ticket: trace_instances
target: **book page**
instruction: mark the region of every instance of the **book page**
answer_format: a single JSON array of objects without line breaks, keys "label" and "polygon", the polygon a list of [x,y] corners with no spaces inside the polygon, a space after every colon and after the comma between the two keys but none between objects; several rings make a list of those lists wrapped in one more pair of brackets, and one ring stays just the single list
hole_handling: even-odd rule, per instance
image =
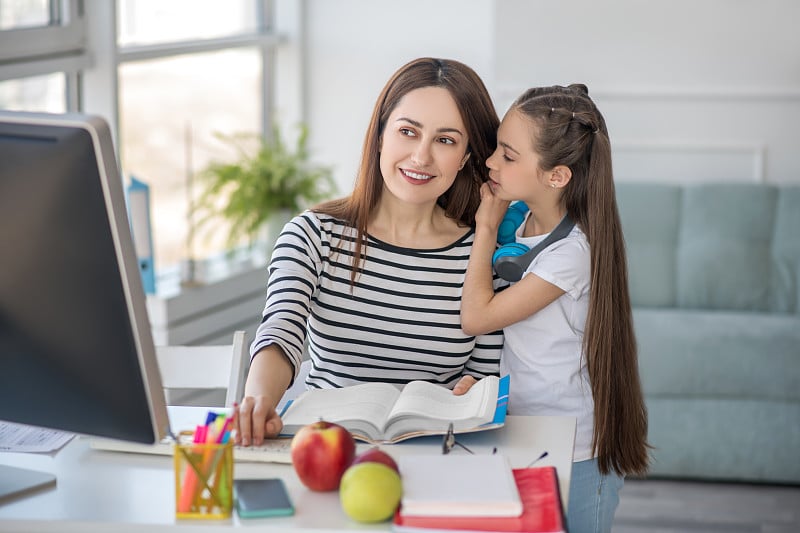
[{"label": "book page", "polygon": [[403,431],[414,429],[418,430],[437,429],[446,428],[449,422],[453,422],[455,430],[467,429],[492,421],[496,406],[499,380],[496,376],[489,376],[477,382],[465,395],[455,396],[450,389],[433,383],[419,381],[411,382],[405,386],[388,416],[391,436],[397,436],[401,426]]},{"label": "book page", "polygon": [[284,432],[294,433],[303,426],[322,419],[340,424],[353,432],[360,433],[372,439],[380,439],[382,430],[392,407],[400,393],[399,388],[387,383],[367,383],[347,387],[332,389],[313,389],[306,391],[296,398],[282,416]]}]

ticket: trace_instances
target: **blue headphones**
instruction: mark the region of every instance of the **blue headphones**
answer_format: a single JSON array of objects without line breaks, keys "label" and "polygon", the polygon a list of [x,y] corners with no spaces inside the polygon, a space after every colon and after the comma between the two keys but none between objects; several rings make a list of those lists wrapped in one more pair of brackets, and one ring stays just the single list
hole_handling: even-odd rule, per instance
[{"label": "blue headphones", "polygon": [[516,242],[516,231],[523,222],[528,211],[528,207],[524,202],[518,201],[510,205],[499,226],[497,241],[501,245],[494,253],[492,259],[493,266],[500,277],[508,281],[519,281],[526,270],[538,253],[551,244],[567,236],[575,225],[567,214],[554,230],[543,240],[531,249],[526,245]]}]

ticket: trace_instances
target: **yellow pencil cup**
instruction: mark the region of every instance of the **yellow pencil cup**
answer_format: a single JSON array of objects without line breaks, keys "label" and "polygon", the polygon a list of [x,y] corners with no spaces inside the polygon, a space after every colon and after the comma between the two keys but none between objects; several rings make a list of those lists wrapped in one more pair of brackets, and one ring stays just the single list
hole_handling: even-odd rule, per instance
[{"label": "yellow pencil cup", "polygon": [[221,444],[179,443],[174,446],[175,495],[176,518],[199,519],[219,519],[231,517],[233,500],[233,443]]}]

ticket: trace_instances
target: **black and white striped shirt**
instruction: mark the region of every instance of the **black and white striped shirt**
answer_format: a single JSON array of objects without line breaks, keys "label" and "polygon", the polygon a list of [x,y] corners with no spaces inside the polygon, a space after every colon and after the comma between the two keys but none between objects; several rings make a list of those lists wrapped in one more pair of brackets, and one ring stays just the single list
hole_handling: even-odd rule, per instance
[{"label": "black and white striped shirt", "polygon": [[462,375],[483,376],[498,373],[503,339],[502,332],[475,337],[463,333],[460,322],[460,303],[465,274],[475,233],[471,229],[459,240],[445,248],[430,250],[399,248],[372,238],[367,240],[366,257],[354,287],[350,283],[355,231],[351,227],[326,215],[306,211],[289,222],[277,240],[270,263],[265,311],[251,348],[251,357],[268,344],[276,343],[285,351],[297,374],[306,340],[312,364],[306,383],[308,387],[325,388],[348,386],[361,382],[380,381],[401,384],[418,379],[440,383],[452,388]]}]

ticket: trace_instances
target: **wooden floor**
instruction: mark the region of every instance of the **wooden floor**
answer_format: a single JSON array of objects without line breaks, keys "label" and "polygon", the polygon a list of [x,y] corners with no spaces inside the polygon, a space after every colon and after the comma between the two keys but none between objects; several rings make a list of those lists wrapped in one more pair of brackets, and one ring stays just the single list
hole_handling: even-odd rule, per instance
[{"label": "wooden floor", "polygon": [[707,532],[800,533],[800,486],[792,486],[712,483],[659,480],[627,479],[621,492],[620,503],[615,516],[613,533],[692,533]]}]

